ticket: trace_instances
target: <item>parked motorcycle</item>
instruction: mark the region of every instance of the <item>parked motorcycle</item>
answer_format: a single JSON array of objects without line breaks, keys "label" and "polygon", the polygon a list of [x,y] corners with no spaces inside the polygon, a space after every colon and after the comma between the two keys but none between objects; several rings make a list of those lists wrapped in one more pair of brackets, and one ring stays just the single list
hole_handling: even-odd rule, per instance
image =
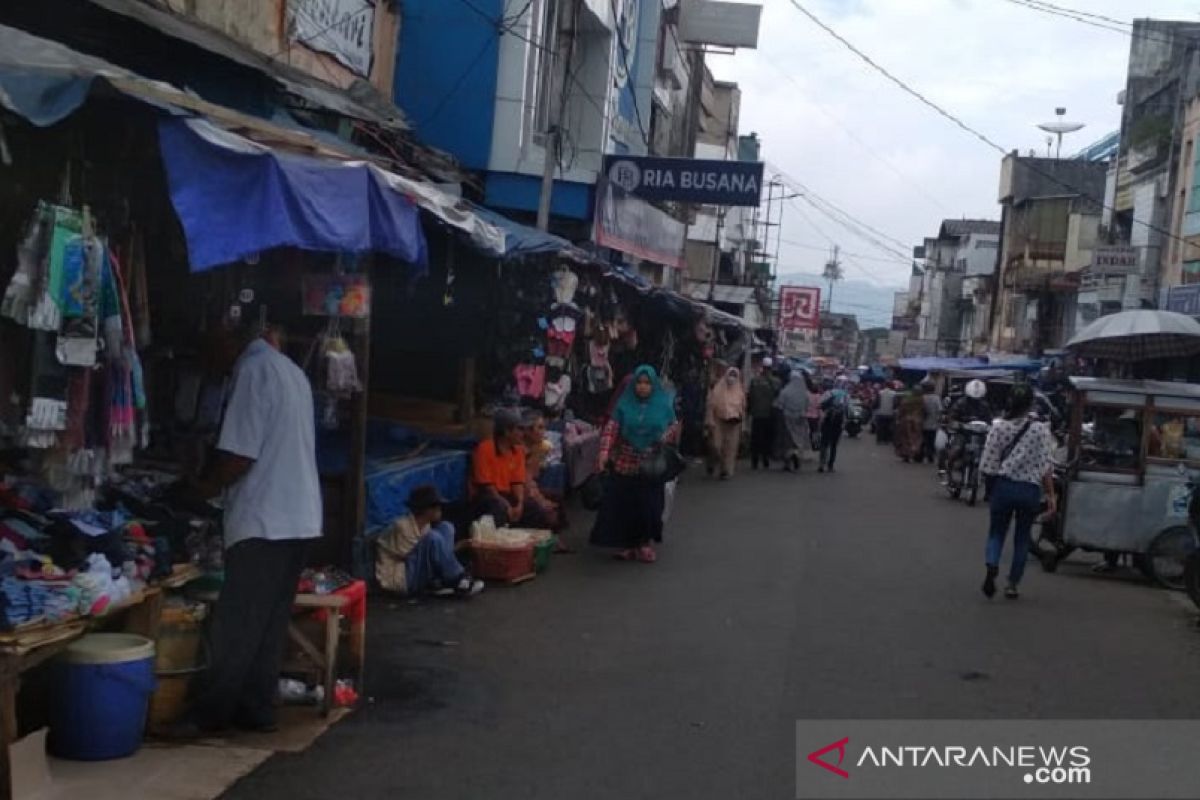
[{"label": "parked motorcycle", "polygon": [[975,420],[957,426],[952,432],[948,452],[956,455],[947,456],[946,488],[952,498],[959,499],[966,493],[968,505],[976,505],[983,481],[980,469],[981,454],[991,426],[987,421]]}]

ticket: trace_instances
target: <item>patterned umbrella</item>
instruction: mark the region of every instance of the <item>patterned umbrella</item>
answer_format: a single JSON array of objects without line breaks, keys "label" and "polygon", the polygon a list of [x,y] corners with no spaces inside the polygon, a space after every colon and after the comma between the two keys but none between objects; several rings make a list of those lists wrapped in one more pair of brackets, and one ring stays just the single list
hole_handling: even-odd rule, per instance
[{"label": "patterned umbrella", "polygon": [[1132,310],[1101,317],[1077,333],[1065,346],[1078,356],[1127,362],[1159,358],[1187,357],[1200,353],[1200,322],[1187,315],[1173,312],[1149,310]]}]

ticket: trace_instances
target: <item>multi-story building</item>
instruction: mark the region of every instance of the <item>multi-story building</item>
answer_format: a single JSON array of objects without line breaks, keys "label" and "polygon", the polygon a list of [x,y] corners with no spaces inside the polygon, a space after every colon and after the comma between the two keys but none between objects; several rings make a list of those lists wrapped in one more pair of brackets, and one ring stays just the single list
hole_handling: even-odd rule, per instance
[{"label": "multi-story building", "polygon": [[1184,262],[1191,259],[1179,242],[1191,202],[1189,176],[1194,174],[1195,146],[1186,144],[1195,140],[1195,118],[1189,128],[1189,103],[1200,94],[1200,51],[1195,44],[1200,37],[1200,23],[1174,22],[1143,19],[1134,21],[1126,86],[1118,98],[1123,107],[1119,158],[1114,162],[1111,201],[1103,219],[1108,243],[1132,246],[1137,256],[1136,270],[1129,271],[1140,278],[1140,287],[1131,278],[1122,289],[1121,305],[1125,307],[1159,303],[1167,288],[1184,282]]},{"label": "multi-story building", "polygon": [[1001,225],[995,221],[967,219],[947,219],[942,222],[937,236],[926,238],[923,245],[914,250],[915,258],[922,260],[922,266],[914,271],[909,294],[914,315],[908,333],[914,347],[933,354],[951,356],[968,354],[978,349],[985,349],[985,343],[975,341],[986,325],[987,309],[981,303],[995,266]]},{"label": "multi-story building", "polygon": [[[394,95],[421,139],[454,155],[462,165],[480,175],[482,203],[532,223],[543,199],[546,176],[550,175],[549,230],[579,244],[591,242],[611,252],[612,260],[656,284],[680,289],[679,273],[691,262],[685,242],[722,227],[723,242],[739,235],[736,218],[702,214],[690,221],[688,209],[673,204],[646,202],[609,184],[602,173],[605,155],[703,157],[699,140],[712,141],[731,130],[736,158],[736,87],[718,90],[704,63],[704,33],[694,26],[683,32],[687,9],[675,0],[473,0],[469,3],[440,0],[407,0],[403,6]],[[718,131],[711,121],[717,117],[727,122],[732,108],[734,123]],[[718,111],[717,97],[726,102]]]},{"label": "multi-story building", "polygon": [[991,300],[990,346],[993,351],[1037,353],[1062,347],[1076,328],[1077,298],[1085,268],[1090,267],[1100,239],[1101,214],[1108,164],[1081,160],[1024,157],[1014,153],[1003,158],[998,199],[1002,207],[999,266]]}]

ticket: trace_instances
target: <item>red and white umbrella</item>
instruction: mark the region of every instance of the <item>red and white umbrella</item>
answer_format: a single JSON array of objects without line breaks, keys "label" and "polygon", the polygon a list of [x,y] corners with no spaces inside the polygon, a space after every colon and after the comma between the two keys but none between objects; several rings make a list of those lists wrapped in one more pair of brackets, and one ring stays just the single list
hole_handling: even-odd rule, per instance
[{"label": "red and white umbrella", "polygon": [[1131,362],[1162,358],[1187,357],[1200,354],[1200,322],[1187,315],[1168,311],[1148,310],[1130,310],[1102,317],[1083,328],[1065,346],[1079,357]]}]

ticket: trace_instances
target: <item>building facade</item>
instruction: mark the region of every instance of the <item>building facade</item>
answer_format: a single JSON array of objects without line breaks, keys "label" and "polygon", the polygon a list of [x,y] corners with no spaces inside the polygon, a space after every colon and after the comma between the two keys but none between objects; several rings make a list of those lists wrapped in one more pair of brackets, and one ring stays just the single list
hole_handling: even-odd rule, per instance
[{"label": "building facade", "polygon": [[999,263],[990,311],[990,349],[994,351],[1035,354],[1062,347],[1076,329],[1077,299],[1085,268],[1090,268],[1097,245],[1102,243],[1100,232],[1102,206],[1108,167],[1104,162],[1019,156],[1013,152],[1002,161],[999,198],[1002,209]]}]

